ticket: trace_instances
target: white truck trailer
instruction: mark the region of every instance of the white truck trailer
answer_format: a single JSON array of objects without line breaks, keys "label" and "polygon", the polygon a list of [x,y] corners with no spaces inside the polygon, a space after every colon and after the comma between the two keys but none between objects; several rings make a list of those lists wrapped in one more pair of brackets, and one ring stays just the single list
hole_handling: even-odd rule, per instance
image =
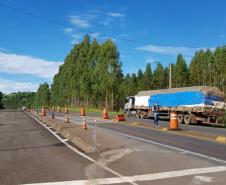
[{"label": "white truck trailer", "polygon": [[177,113],[178,117],[178,122],[187,124],[194,123],[201,123],[218,124],[218,120],[217,118],[224,115],[226,104],[224,101],[225,96],[218,88],[205,86],[197,86],[193,87],[175,88],[158,90],[146,91],[142,91],[137,94],[138,95],[127,97],[124,109],[126,116],[135,116],[138,118],[149,118],[153,117],[152,107],[155,101],[160,105],[159,117],[163,119],[169,119],[170,113],[173,111]]}]

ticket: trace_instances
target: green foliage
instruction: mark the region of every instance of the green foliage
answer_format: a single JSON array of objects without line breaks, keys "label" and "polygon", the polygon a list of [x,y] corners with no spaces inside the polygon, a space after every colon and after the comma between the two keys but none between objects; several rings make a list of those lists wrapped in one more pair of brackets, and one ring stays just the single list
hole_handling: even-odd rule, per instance
[{"label": "green foliage", "polygon": [[[123,106],[124,100],[127,96],[132,96],[136,94],[140,91],[155,89],[169,88],[169,70],[168,66],[164,67],[160,62],[158,62],[154,71],[152,71],[150,63],[146,65],[146,68],[143,72],[140,68],[137,73],[122,75],[121,64],[119,61],[119,53],[115,44],[110,39],[100,44],[94,39],[92,42],[87,34],[82,41],[74,46],[64,60],[64,64],[60,66],[59,71],[54,77],[51,87],[51,101],[49,104],[49,90],[46,84],[44,96],[41,88],[38,90],[34,104],[35,106],[54,105],[68,105],[71,107],[78,107],[83,106],[93,108],[101,108],[105,106],[110,110],[117,110]],[[216,86],[226,93],[226,46],[212,51],[209,49],[205,51],[197,51],[188,66],[181,53],[178,56],[175,64],[172,64],[172,87],[180,87],[202,85]],[[45,100],[42,99],[46,96]]]},{"label": "green foliage", "polygon": [[14,109],[18,108],[25,107],[31,108],[32,107],[35,95],[35,93],[33,92],[20,92],[16,93],[13,93],[6,95],[3,96],[3,100],[2,100],[4,108],[9,109]]},{"label": "green foliage", "polygon": [[212,52],[209,48],[205,51],[201,50],[196,52],[190,64],[189,75],[189,77],[190,83],[188,84],[192,86],[197,85],[204,85],[215,86],[219,88],[225,93],[226,91],[226,46],[219,48]]},{"label": "green foliage", "polygon": [[119,88],[123,77],[121,69],[121,64],[119,61],[119,54],[116,46],[110,39],[100,45],[95,39],[90,44],[90,40],[88,35],[86,35],[82,43],[76,44],[66,58],[64,64],[60,68],[58,74],[55,75],[51,89],[51,98],[52,104],[59,105],[70,105],[92,107],[98,107],[105,106],[111,109],[115,108],[119,99],[120,99]]},{"label": "green foliage", "polygon": [[146,69],[144,75],[144,89],[151,89],[152,87],[152,82],[153,84],[152,77],[152,72],[150,63],[149,62],[146,66]]},{"label": "green foliage", "polygon": [[172,75],[173,81],[172,87],[184,87],[188,85],[188,76],[189,78],[188,68],[185,60],[184,60],[182,55],[180,53],[177,58],[176,64],[174,66]]},{"label": "green foliage", "polygon": [[3,99],[3,94],[4,93],[0,92],[0,109],[3,109],[3,101],[2,103]]},{"label": "green foliage", "polygon": [[50,92],[49,85],[46,83],[42,84],[40,84],[40,85],[35,96],[34,102],[33,104],[35,108],[48,107],[50,104]]}]

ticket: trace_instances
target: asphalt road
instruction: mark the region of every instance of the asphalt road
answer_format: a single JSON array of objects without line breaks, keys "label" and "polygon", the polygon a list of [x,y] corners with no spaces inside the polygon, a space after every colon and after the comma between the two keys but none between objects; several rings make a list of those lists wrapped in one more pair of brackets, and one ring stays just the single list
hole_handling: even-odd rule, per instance
[{"label": "asphalt road", "polygon": [[[23,112],[6,112],[0,111],[0,183],[2,185],[8,185],[30,183],[47,182],[79,179],[86,179],[86,167],[92,163],[72,151],[48,132],[45,128],[38,123]],[[97,167],[101,175],[98,177],[108,177],[113,175]]]},{"label": "asphalt road", "polygon": [[[148,129],[140,127],[134,127],[134,126],[118,124],[112,121],[108,120],[97,120],[97,126],[100,128],[107,129],[107,130],[129,135],[143,139],[153,141],[187,150],[205,155],[217,158],[224,160],[226,160],[226,144],[223,144],[206,140],[201,140],[201,139],[184,136],[180,135],[176,135],[165,132]],[[80,114],[71,113],[70,115],[72,121],[80,123],[82,122],[82,120],[79,115]],[[91,115],[90,116],[86,116],[87,121],[90,125],[94,126],[94,121],[96,118]],[[221,129],[219,128],[210,128],[212,127],[208,128],[208,133],[217,132],[219,132],[214,129]],[[207,129],[204,127],[196,126],[194,125],[191,129],[193,128],[198,129]],[[64,113],[55,113],[55,115],[60,117],[63,118]],[[147,124],[151,124],[150,122]],[[224,132],[224,128],[223,131],[221,132]]]},{"label": "asphalt road", "polygon": [[[142,129],[114,124],[110,121],[97,120],[97,124],[100,129],[97,129],[97,143],[99,147],[108,147],[100,152],[89,154],[83,154],[73,151],[67,147],[44,127],[24,112],[4,112],[0,111],[0,118],[0,185],[44,183],[47,185],[54,185],[77,184],[81,185],[110,184],[121,184],[148,185],[152,184],[159,185],[196,185],[203,184],[225,185],[226,165],[225,156],[225,145],[216,145],[216,143],[199,143],[195,146],[196,140],[188,140],[181,138],[162,135],[158,132],[149,132],[149,129]],[[213,157],[218,157],[223,160],[217,160],[210,157],[198,156],[191,153],[176,149],[172,147],[176,142],[181,147],[188,149],[195,150],[202,145],[202,150],[198,150],[204,153],[208,150],[213,150],[218,154]],[[81,125],[81,117],[74,115],[71,119]],[[92,125],[95,118],[87,116],[87,119]],[[140,140],[129,136],[136,136],[146,140]],[[213,148],[203,148],[206,144]],[[168,144],[169,147],[162,146],[161,144]],[[153,141],[158,141],[160,144],[154,144]],[[57,114],[62,118],[63,114]],[[224,148],[220,151],[220,146]],[[119,133],[129,134],[123,135]]]},{"label": "asphalt road", "polygon": [[[226,138],[226,128],[220,127],[215,127],[211,125],[202,125],[192,124],[187,126],[186,124],[182,124],[181,123],[180,128],[184,130],[188,130],[195,131],[203,133],[212,134],[221,136],[225,136]],[[129,117],[125,119],[127,120],[125,121],[133,123],[134,122],[136,122],[141,123],[147,125],[153,125],[153,119],[144,119],[133,117]],[[160,120],[159,123],[160,126],[168,127],[169,125],[169,121],[165,120]],[[96,113],[89,113],[86,115],[93,117],[101,117],[101,115]],[[79,113],[70,113],[70,115],[79,115]],[[56,113],[62,115],[64,114],[62,113]],[[113,118],[112,116],[111,118]]]},{"label": "asphalt road", "polygon": [[[226,128],[220,127],[215,127],[211,125],[202,125],[190,124],[192,125],[181,124],[180,127],[181,129],[186,130],[190,130],[199,132],[212,134],[217,135],[226,136]],[[139,122],[144,123],[148,125],[153,124],[153,119],[145,119],[137,118],[131,117],[133,118],[127,118],[127,121],[130,122]],[[165,127],[169,126],[169,121],[160,120],[159,123],[160,126],[165,126]]]}]

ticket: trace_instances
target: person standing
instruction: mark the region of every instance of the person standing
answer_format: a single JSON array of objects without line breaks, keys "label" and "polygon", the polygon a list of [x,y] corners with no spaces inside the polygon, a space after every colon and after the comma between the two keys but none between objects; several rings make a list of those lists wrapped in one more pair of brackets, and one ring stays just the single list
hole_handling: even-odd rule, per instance
[{"label": "person standing", "polygon": [[158,127],[159,111],[159,107],[157,102],[155,102],[153,108],[152,106],[152,110],[154,114],[154,126],[157,127]]}]

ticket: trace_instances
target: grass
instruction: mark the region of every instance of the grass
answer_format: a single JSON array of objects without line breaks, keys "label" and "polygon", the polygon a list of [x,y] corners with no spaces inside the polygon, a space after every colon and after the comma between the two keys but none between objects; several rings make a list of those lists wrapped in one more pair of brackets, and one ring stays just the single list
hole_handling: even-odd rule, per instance
[{"label": "grass", "polygon": [[[85,108],[86,113],[91,113],[102,114],[102,110],[101,109],[93,108]],[[124,113],[123,109],[118,110],[120,111],[108,111],[109,116],[113,116],[113,117],[117,114],[124,114]],[[72,112],[80,112],[80,109],[82,108],[78,107],[69,107],[69,111]]]}]

